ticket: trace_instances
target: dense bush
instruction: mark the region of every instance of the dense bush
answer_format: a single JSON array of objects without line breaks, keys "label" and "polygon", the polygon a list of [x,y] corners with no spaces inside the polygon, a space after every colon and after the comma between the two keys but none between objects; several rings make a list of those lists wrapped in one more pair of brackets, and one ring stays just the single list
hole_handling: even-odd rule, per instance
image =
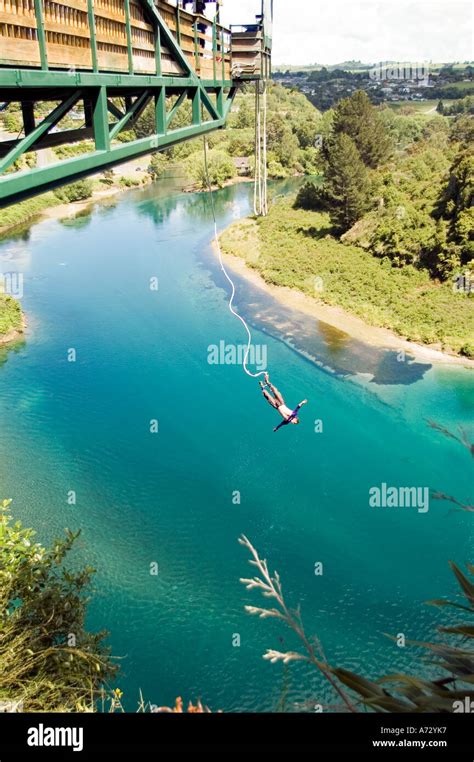
[{"label": "dense bush", "polygon": [[[218,150],[211,150],[208,154],[208,166],[210,182],[213,186],[222,187],[226,181],[236,176],[237,172],[236,167],[232,159],[224,153]],[[191,155],[187,162],[187,171],[201,189],[207,189],[207,178],[204,159],[202,153]]]},{"label": "dense bush", "polygon": [[120,185],[123,187],[129,188],[138,187],[141,183],[142,182],[138,179],[125,176],[122,176],[119,181]]},{"label": "dense bush", "polygon": [[49,549],[36,542],[33,530],[23,528],[20,522],[14,522],[9,511],[9,501],[2,501],[0,508],[0,698],[21,701],[25,712],[43,711],[50,712],[92,711],[102,683],[115,674],[116,669],[104,644],[105,632],[91,633],[84,628],[88,600],[87,595],[94,570],[89,567],[74,571],[64,568],[64,561],[79,533],[66,532],[66,540],[56,540]]},{"label": "dense bush", "polygon": [[55,195],[63,202],[68,203],[85,200],[91,197],[93,193],[93,182],[87,178],[61,187],[54,191]]},{"label": "dense bush", "polygon": [[23,125],[22,124],[21,116],[19,114],[9,110],[8,110],[3,114],[2,118],[4,129],[8,132],[14,133],[18,134],[22,129]]},{"label": "dense bush", "polygon": [[0,336],[7,334],[10,330],[17,330],[21,328],[22,324],[22,314],[20,305],[18,301],[10,296],[2,293],[0,293]]},{"label": "dense bush", "polygon": [[53,192],[49,192],[7,207],[1,211],[0,226],[0,232],[8,230],[14,226],[21,225],[37,215],[47,208],[58,204],[61,202]]},{"label": "dense bush", "polygon": [[59,159],[65,159],[75,157],[94,150],[94,145],[93,141],[88,140],[75,143],[67,144],[54,147],[54,152]]}]

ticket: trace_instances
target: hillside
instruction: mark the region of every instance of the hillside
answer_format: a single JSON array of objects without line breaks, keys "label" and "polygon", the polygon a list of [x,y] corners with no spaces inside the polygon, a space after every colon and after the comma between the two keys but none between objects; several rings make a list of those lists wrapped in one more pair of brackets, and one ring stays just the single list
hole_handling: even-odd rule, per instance
[{"label": "hillside", "polygon": [[294,209],[294,199],[281,200],[272,207],[267,218],[236,222],[222,234],[221,243],[225,253],[242,258],[270,284],[294,288],[328,305],[340,307],[361,318],[369,324],[391,329],[403,338],[446,351],[474,357],[474,312],[471,298],[453,292],[452,284],[432,281],[427,272],[408,266],[402,269],[392,268],[387,262],[377,259],[359,246],[343,244],[330,234],[331,226],[328,214]]}]

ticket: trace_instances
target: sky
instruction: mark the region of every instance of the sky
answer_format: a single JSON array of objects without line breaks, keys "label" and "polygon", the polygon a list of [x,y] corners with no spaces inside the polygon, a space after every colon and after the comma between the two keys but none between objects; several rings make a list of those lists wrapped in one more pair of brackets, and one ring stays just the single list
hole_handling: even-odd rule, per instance
[{"label": "sky", "polygon": [[[471,0],[328,0],[274,0],[273,64],[307,64],[312,63],[331,64],[349,60],[359,60],[370,63],[388,60],[399,62],[434,62],[474,60],[473,43],[473,6]],[[260,11],[261,0],[224,0],[221,20],[226,24],[250,23]]]}]

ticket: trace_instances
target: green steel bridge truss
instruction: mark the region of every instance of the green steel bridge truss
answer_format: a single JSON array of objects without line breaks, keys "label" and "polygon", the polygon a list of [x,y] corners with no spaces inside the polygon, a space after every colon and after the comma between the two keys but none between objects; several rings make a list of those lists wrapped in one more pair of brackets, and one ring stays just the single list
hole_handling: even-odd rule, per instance
[{"label": "green steel bridge truss", "polygon": [[[127,41],[130,73],[106,73],[98,70],[93,7],[93,0],[88,0],[93,71],[69,71],[48,69],[46,41],[42,21],[42,0],[35,0],[35,11],[38,22],[38,40],[41,56],[41,68],[0,68],[0,102],[21,102],[24,128],[24,138],[0,142],[0,208],[152,152],[160,150],[224,127],[239,83],[224,79],[224,55],[222,61],[221,79],[217,77],[215,48],[213,80],[200,79],[190,65],[177,40],[170,31],[152,0],[140,0],[154,28],[156,71],[154,75],[133,74],[130,34]],[[94,150],[86,154],[26,170],[10,171],[15,162],[27,152],[86,139],[93,138]],[[121,143],[112,143],[119,133],[132,125],[147,105],[154,103],[155,133],[149,136]],[[85,104],[85,123],[83,127],[54,132],[54,128],[81,100]],[[173,59],[185,71],[183,76],[162,75],[161,44],[166,46]],[[191,123],[173,130],[172,122],[179,108],[186,99],[191,99]],[[39,101],[60,102],[39,124],[35,123],[33,105]],[[126,105],[123,109],[117,107],[117,99]],[[129,2],[125,0],[125,10],[129,14]],[[109,122],[109,113],[115,121]]]}]

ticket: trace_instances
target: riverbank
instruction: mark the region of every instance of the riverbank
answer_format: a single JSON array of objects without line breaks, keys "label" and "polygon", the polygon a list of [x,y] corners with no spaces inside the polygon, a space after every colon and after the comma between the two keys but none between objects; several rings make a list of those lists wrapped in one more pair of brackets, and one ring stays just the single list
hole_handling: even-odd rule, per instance
[{"label": "riverbank", "polygon": [[[81,201],[75,201],[67,203],[63,203],[51,192],[21,203],[17,206],[23,206],[25,213],[13,222],[0,227],[0,239],[7,237],[23,226],[30,225],[45,219],[58,220],[70,218],[82,213],[89,209],[92,210],[96,204],[106,203],[126,191],[140,188],[153,183],[152,178],[142,173],[140,177],[140,182],[136,185],[119,184],[102,189],[95,189],[90,197]],[[252,182],[251,178],[238,176],[225,182],[222,187],[228,187],[239,184]],[[208,189],[200,189],[184,181],[181,191],[187,193],[208,192]],[[220,190],[217,186],[213,186],[212,191]],[[130,177],[122,174],[119,179]]]},{"label": "riverbank", "polygon": [[26,317],[23,322],[23,327],[20,329],[10,329],[7,333],[0,335],[0,347],[7,346],[13,344],[18,341],[24,337],[24,332],[27,326]]},{"label": "riverbank", "polygon": [[90,197],[84,200],[65,203],[51,192],[50,192],[12,206],[20,206],[20,212],[12,222],[0,226],[0,238],[5,238],[15,233],[16,230],[26,225],[30,225],[45,219],[62,219],[74,216],[99,203],[114,197],[131,188],[125,184],[103,189],[95,189]]},{"label": "riverbank", "polygon": [[27,326],[26,316],[22,312],[19,302],[8,295],[0,294],[0,346],[5,346],[14,343],[23,337],[24,332]]},{"label": "riverbank", "polygon": [[[474,369],[474,359],[444,350],[439,347],[411,340],[392,329],[371,323],[342,306],[325,302],[316,293],[314,297],[297,286],[278,285],[275,281],[274,272],[268,268],[268,263],[262,255],[262,242],[259,235],[258,224],[255,219],[248,218],[230,226],[221,236],[221,246],[226,267],[252,283],[287,307],[323,322],[345,335],[369,345],[383,349],[404,353],[419,362],[452,364]],[[316,292],[319,287],[324,288],[324,282],[311,275]],[[284,242],[279,242],[279,256],[283,258],[285,254]],[[291,261],[291,270],[294,277],[296,265],[293,257]],[[303,278],[308,282],[308,273]],[[217,255],[217,250],[214,242],[213,247]]]}]

